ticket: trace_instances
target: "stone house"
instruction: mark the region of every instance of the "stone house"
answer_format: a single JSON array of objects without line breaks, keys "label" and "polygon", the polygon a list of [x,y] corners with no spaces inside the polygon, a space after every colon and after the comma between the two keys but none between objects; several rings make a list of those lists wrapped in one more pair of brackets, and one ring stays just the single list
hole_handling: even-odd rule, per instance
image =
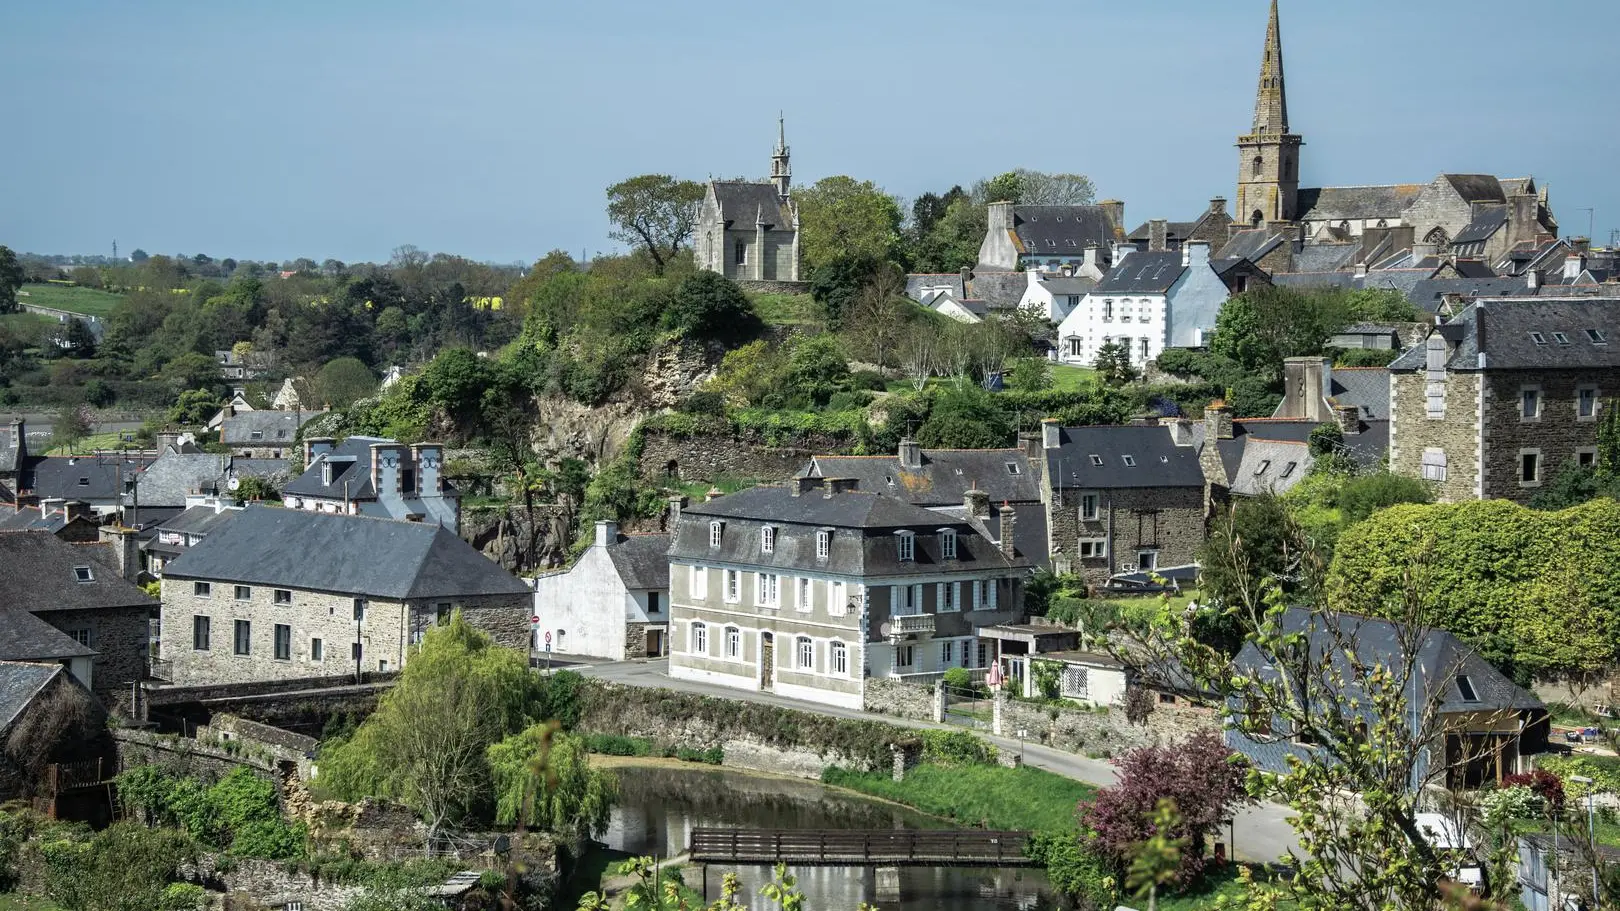
[{"label": "stone house", "polygon": [[1189,424],[1065,427],[1050,419],[1042,423],[1041,456],[1043,496],[1047,504],[1050,548],[1055,569],[1076,572],[1095,585],[1107,584],[1116,574],[1154,571],[1193,565],[1206,533],[1206,483],[1196,442]]},{"label": "stone house", "polygon": [[1176,252],[1127,252],[1058,327],[1058,357],[1061,362],[1085,366],[1093,364],[1101,347],[1115,341],[1125,344],[1133,364],[1144,366],[1170,347],[1202,347],[1214,327],[1221,307],[1230,295],[1226,282],[1211,264],[1209,244],[1193,240]]},{"label": "stone house", "polygon": [[303,423],[320,416],[321,412],[269,410],[235,412],[227,415],[219,426],[219,442],[228,447],[233,456],[249,459],[289,460],[299,454],[297,439],[299,430]]},{"label": "stone house", "polygon": [[1187,242],[1200,241],[1216,247],[1228,240],[1233,219],[1227,212],[1227,200],[1221,196],[1210,200],[1209,207],[1194,220],[1185,222],[1154,220],[1144,223],[1128,235],[1127,242],[1143,251],[1179,250]]},{"label": "stone house", "polygon": [[[668,651],[669,588],[668,535],[622,535],[613,521],[598,521],[593,542],[566,570],[542,574],[534,579],[535,649],[617,661],[636,658],[663,657]],[[672,501],[671,520],[678,518],[680,500]]]},{"label": "stone house", "polygon": [[[0,610],[12,614],[29,614],[70,638],[87,653],[38,656],[65,660],[79,680],[107,704],[130,694],[132,685],[146,678],[152,620],[158,615],[158,603],[104,562],[106,555],[99,545],[71,544],[45,531],[0,532]],[[88,665],[77,659],[89,657]]]},{"label": "stone house", "polygon": [[26,610],[6,608],[0,608],[0,662],[23,662],[61,666],[81,685],[88,688],[94,680],[93,665],[96,652],[75,638],[40,619]]},{"label": "stone house", "polygon": [[1124,203],[1116,201],[1106,201],[1096,205],[1020,205],[1010,202],[989,203],[987,228],[974,272],[1017,272],[1033,269],[1052,274],[1075,273],[1084,269],[1089,253],[1092,265],[1097,265],[1097,250],[1111,250],[1125,240],[1123,224]]},{"label": "stone house", "polygon": [[74,762],[98,757],[106,737],[106,713],[96,699],[74,676],[55,664],[0,660],[0,802],[35,796],[41,792],[42,779],[49,763]]},{"label": "stone house", "polygon": [[0,488],[9,488],[12,500],[20,502],[32,497],[38,500],[79,501],[87,504],[95,516],[107,516],[118,512],[126,485],[139,470],[150,464],[157,456],[155,452],[104,451],[72,456],[37,456],[29,454],[26,425],[22,419],[15,419],[0,429]]},{"label": "stone house", "polygon": [[503,646],[528,652],[533,595],[527,584],[495,564],[450,531],[437,525],[282,508],[249,507],[208,533],[165,566],[162,581],[161,655],[168,681],[180,685],[253,682],[316,677],[352,677],[361,673],[400,670],[428,628],[447,621],[456,610]]},{"label": "stone house", "polygon": [[698,268],[719,273],[734,281],[797,282],[801,280],[798,207],[791,197],[790,151],[785,141],[785,131],[779,122],[779,140],[772,156],[772,175],[769,182],[711,181],[706,184],[703,199],[698,206],[693,234],[694,253]]},{"label": "stone house", "polygon": [[256,459],[226,455],[165,451],[158,458],[130,476],[123,499],[126,518],[137,510],[143,525],[172,517],[185,508],[190,500],[200,497],[228,496],[235,481],[251,477],[266,480],[273,485],[285,483],[290,464],[280,459]]},{"label": "stone house", "polygon": [[1431,330],[1423,345],[1407,350],[1391,364],[1391,470],[1435,482],[1441,500],[1508,499],[1524,504],[1566,464],[1595,465],[1599,419],[1620,386],[1620,298],[1544,298],[1480,299],[1450,321]]},{"label": "stone house", "polygon": [[66,541],[74,543],[95,543],[99,541],[100,519],[93,515],[87,503],[77,500],[40,499],[29,497],[22,502],[10,506],[0,505],[0,532],[31,530],[47,531]]},{"label": "stone house", "polygon": [[436,443],[404,444],[384,438],[351,436],[338,445],[332,438],[311,438],[304,440],[304,472],[283,488],[284,505],[292,509],[369,516],[440,525],[456,533],[460,519],[460,493],[443,477],[443,447]]},{"label": "stone house", "polygon": [[980,668],[997,659],[994,641],[979,636],[982,627],[1016,621],[1022,614],[1023,581],[1031,564],[1014,548],[1013,514],[1003,512],[999,546],[993,543],[981,523],[957,519],[868,491],[849,479],[798,478],[786,487],[756,487],[684,509],[674,529],[670,551],[671,677],[861,709],[866,678],[932,679],[953,667]]}]

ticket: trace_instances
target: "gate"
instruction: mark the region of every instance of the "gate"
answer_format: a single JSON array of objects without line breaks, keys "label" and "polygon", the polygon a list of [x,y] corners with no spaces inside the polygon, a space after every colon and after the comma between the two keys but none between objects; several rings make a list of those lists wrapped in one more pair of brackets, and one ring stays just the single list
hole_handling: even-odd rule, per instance
[{"label": "gate", "polygon": [[978,686],[970,686],[966,687],[943,685],[945,701],[943,720],[947,723],[982,730],[990,730],[992,726],[992,703],[987,692]]}]

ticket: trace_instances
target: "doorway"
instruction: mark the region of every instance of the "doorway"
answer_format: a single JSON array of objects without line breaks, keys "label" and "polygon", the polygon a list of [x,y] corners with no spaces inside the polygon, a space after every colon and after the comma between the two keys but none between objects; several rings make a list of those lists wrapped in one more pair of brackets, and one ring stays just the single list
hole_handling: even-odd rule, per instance
[{"label": "doorway", "polygon": [[664,656],[664,632],[661,630],[647,630],[646,650],[648,656],[656,658]]},{"label": "doorway", "polygon": [[774,681],[774,635],[769,632],[761,632],[761,689],[768,691],[773,689]]}]

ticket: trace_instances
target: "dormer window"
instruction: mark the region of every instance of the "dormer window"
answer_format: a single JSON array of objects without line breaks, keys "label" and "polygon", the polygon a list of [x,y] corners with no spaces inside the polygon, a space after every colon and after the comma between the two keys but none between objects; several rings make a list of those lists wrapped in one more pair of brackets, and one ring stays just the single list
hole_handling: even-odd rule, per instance
[{"label": "dormer window", "polygon": [[761,553],[766,554],[774,553],[776,530],[773,526],[764,526],[761,530],[761,542],[760,540]]},{"label": "dormer window", "polygon": [[957,559],[957,534],[955,529],[940,529],[941,554],[944,559]]},{"label": "dormer window", "polygon": [[898,558],[902,562],[915,562],[915,534],[909,530],[897,533]]},{"label": "dormer window", "polygon": [[718,548],[722,540],[723,523],[718,521],[711,521],[709,528],[709,546],[712,548]]},{"label": "dormer window", "polygon": [[95,581],[91,566],[74,566],[74,572],[76,581],[80,583],[89,583]]},{"label": "dormer window", "polygon": [[78,486],[85,487],[89,487],[89,478],[82,476],[78,480]]},{"label": "dormer window", "polygon": [[831,530],[825,529],[817,530],[816,537],[816,557],[819,561],[828,559],[830,552],[830,541],[832,533]]}]

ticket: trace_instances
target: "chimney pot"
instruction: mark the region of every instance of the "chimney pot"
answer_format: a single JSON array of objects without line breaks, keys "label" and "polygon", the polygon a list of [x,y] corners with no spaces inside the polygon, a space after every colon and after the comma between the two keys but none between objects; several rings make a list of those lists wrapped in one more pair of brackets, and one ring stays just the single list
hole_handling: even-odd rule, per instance
[{"label": "chimney pot", "polygon": [[668,499],[668,526],[670,531],[673,532],[679,521],[681,514],[687,503],[686,497],[682,496],[673,496]]},{"label": "chimney pot", "polygon": [[999,520],[999,547],[1002,554],[1012,560],[1016,555],[1016,548],[1014,540],[1014,534],[1016,522],[1016,515],[1008,502],[1004,501],[1000,511]]}]

